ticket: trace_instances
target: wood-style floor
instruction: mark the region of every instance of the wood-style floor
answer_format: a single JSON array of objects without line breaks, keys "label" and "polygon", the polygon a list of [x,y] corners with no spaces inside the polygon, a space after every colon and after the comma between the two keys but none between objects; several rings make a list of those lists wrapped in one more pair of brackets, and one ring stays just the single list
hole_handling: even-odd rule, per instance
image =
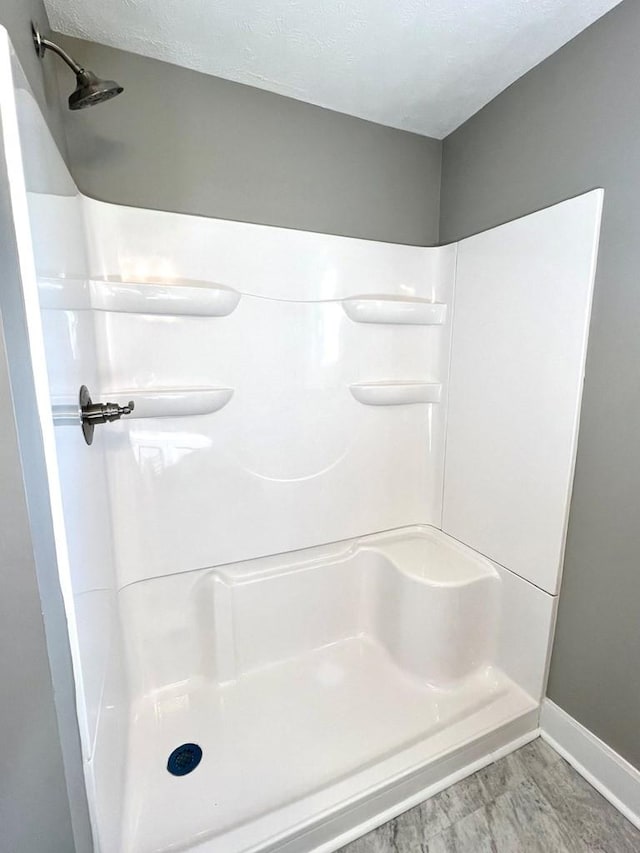
[{"label": "wood-style floor", "polygon": [[339,853],[640,853],[640,832],[582,778],[572,767],[544,742],[538,739],[444,791],[343,848]]}]

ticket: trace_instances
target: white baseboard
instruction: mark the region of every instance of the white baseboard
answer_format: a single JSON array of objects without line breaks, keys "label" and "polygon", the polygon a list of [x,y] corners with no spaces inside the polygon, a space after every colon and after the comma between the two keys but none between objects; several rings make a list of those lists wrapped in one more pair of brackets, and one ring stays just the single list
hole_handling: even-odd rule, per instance
[{"label": "white baseboard", "polygon": [[545,699],[542,704],[540,721],[541,737],[573,766],[575,770],[579,773],[632,823],[640,829],[640,771],[628,762],[606,744],[550,700]]}]

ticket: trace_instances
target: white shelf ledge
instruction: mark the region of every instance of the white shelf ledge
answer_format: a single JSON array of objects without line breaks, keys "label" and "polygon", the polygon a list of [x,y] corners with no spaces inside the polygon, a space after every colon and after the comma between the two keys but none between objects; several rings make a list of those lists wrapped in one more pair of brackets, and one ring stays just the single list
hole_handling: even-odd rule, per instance
[{"label": "white shelf ledge", "polygon": [[100,399],[124,405],[131,400],[136,404],[132,414],[125,417],[122,421],[141,418],[183,417],[210,414],[223,408],[230,400],[234,392],[231,388],[176,388],[170,389],[138,390],[139,389],[106,391],[101,394]]},{"label": "white shelf ledge", "polygon": [[239,303],[241,294],[233,289],[217,283],[187,280],[127,281],[114,277],[106,279],[90,279],[91,307],[97,310],[116,312],[182,316],[226,316],[232,313]]},{"label": "white shelf ledge", "polygon": [[440,383],[435,383],[415,381],[379,381],[381,382],[361,383],[351,385],[350,390],[354,398],[359,402],[365,405],[376,406],[391,406],[409,404],[417,404],[440,403],[442,387]]},{"label": "white shelf ledge", "polygon": [[364,295],[365,296],[352,297],[342,300],[343,309],[349,318],[356,322],[363,323],[417,325],[440,325],[445,322],[447,305],[443,303],[439,303],[416,297]]}]

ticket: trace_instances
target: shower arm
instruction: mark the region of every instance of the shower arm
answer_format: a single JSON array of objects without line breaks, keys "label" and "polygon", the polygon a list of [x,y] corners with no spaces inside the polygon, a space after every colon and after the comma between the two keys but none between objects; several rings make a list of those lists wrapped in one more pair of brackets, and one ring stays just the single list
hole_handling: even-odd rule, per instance
[{"label": "shower arm", "polygon": [[110,99],[123,92],[123,87],[113,80],[103,80],[91,71],[84,68],[56,43],[42,36],[36,23],[32,20],[31,29],[34,46],[38,57],[42,60],[48,49],[58,56],[74,73],[76,80],[76,87],[67,100],[70,110],[78,110]]},{"label": "shower arm", "polygon": [[44,57],[46,50],[50,50],[59,56],[71,69],[77,75],[81,73],[85,70],[76,62],[72,58],[65,50],[55,43],[43,37],[35,27],[32,27],[34,40],[37,52],[40,58]]}]

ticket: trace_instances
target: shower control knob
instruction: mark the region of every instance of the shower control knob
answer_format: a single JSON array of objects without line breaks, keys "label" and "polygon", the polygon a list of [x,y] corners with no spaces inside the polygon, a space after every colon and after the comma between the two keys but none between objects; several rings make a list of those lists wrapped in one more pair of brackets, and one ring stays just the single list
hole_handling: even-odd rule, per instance
[{"label": "shower control knob", "polygon": [[95,425],[119,420],[122,416],[131,414],[135,407],[134,401],[130,401],[124,405],[109,402],[103,403],[93,403],[90,393],[87,387],[83,385],[80,390],[79,400],[82,430],[85,440],[88,445],[92,444]]}]

